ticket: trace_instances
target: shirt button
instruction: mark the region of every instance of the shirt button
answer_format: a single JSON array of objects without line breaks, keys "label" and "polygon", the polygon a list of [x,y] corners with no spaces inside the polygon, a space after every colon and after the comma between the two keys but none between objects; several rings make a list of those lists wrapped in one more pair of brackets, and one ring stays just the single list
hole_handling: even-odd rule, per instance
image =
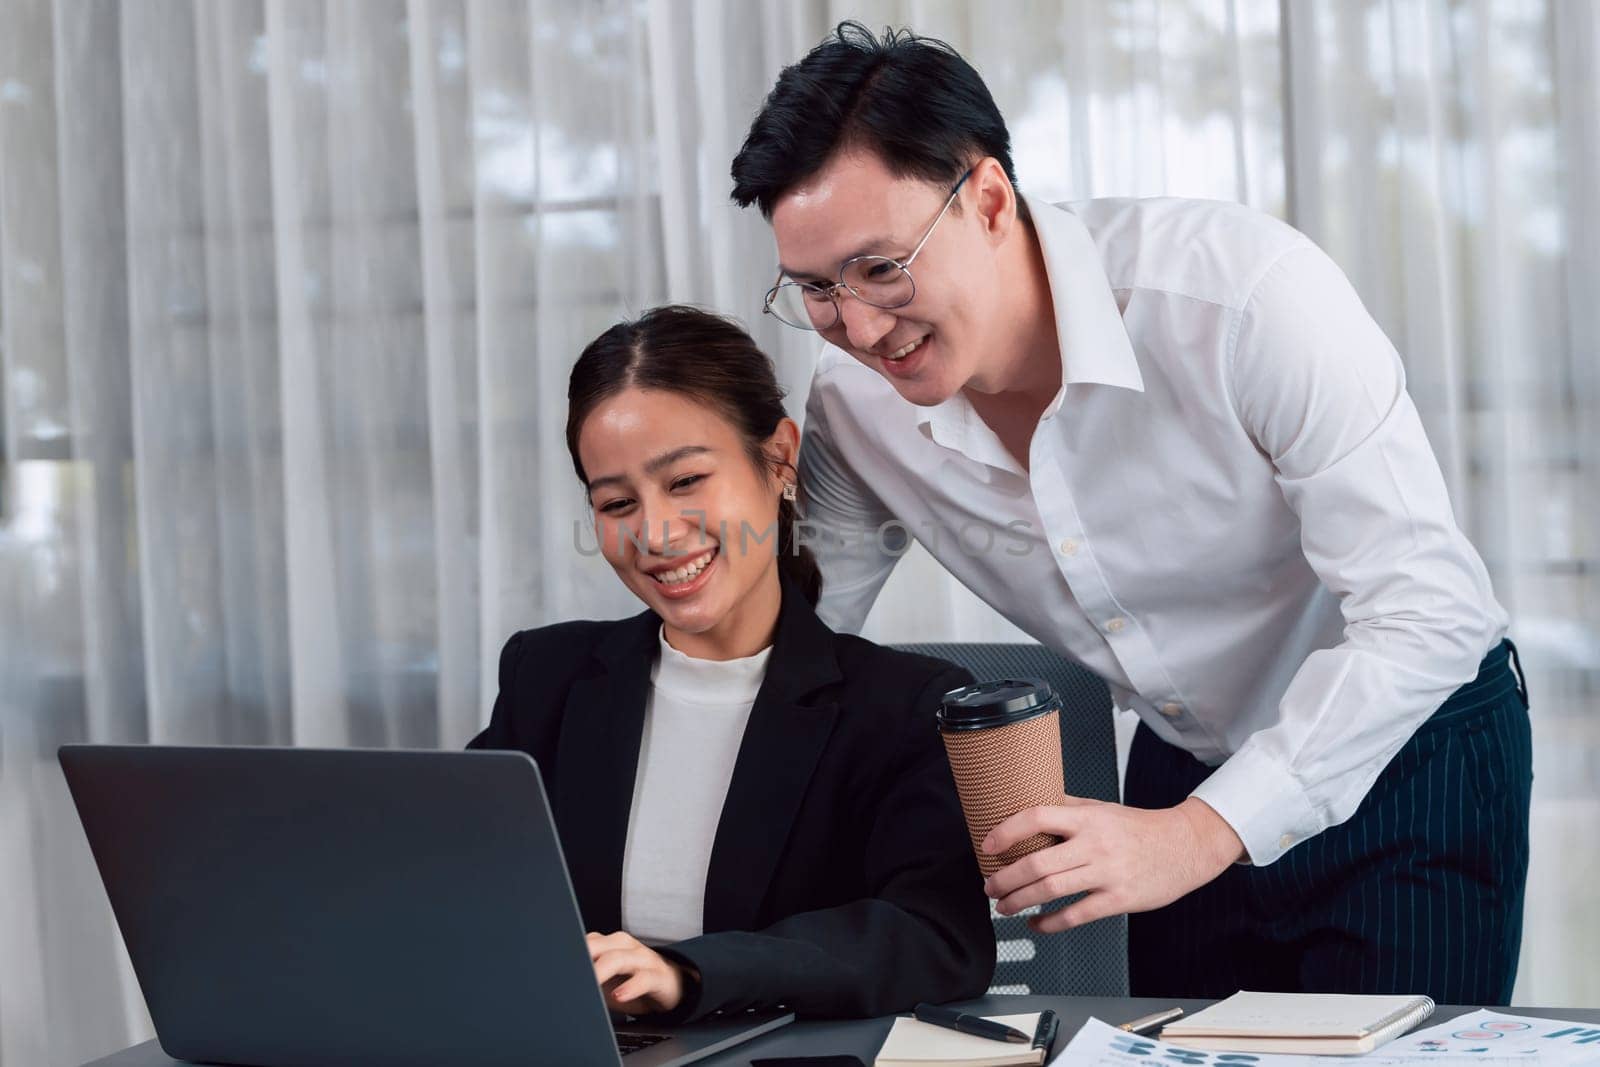
[{"label": "shirt button", "polygon": [[1173,702],[1169,702],[1161,706],[1160,713],[1169,718],[1175,718],[1182,714],[1183,709],[1180,704]]},{"label": "shirt button", "polygon": [[1125,627],[1127,620],[1120,618],[1114,618],[1105,623],[1105,628],[1107,632],[1114,633],[1120,633]]},{"label": "shirt button", "polygon": [[1079,548],[1079,541],[1069,538],[1061,542],[1059,548],[1061,553],[1066,556],[1072,556],[1076,554]]},{"label": "shirt button", "polygon": [[1292,846],[1295,842],[1293,835],[1289,834],[1285,834],[1280,837],[1278,842],[1280,849],[1286,850]]}]

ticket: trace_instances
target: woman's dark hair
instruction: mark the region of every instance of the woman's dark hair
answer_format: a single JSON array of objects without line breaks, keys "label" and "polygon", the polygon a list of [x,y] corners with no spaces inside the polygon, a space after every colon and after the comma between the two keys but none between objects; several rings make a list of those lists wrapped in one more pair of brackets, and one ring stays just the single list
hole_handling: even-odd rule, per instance
[{"label": "woman's dark hair", "polygon": [[[775,463],[763,447],[787,414],[772,362],[747,333],[732,320],[690,306],[665,305],[610,327],[583,350],[571,373],[568,394],[567,443],[579,480],[589,482],[579,456],[578,441],[584,422],[599,404],[631,387],[669,392],[689,397],[722,414],[738,431],[753,465],[770,477]],[[779,566],[797,583],[810,604],[816,605],[821,591],[821,574],[811,550],[795,543],[797,512],[794,502],[779,499],[777,548]]]},{"label": "woman's dark hair", "polygon": [[879,38],[859,22],[845,21],[804,57],[781,72],[732,164],[733,198],[742,208],[754,202],[769,221],[776,200],[820,169],[843,147],[872,150],[896,177],[915,178],[942,185],[953,185],[977,160],[990,155],[998,160],[1015,188],[1016,182],[1006,124],[980,75],[949,44],[905,30],[886,29]]}]

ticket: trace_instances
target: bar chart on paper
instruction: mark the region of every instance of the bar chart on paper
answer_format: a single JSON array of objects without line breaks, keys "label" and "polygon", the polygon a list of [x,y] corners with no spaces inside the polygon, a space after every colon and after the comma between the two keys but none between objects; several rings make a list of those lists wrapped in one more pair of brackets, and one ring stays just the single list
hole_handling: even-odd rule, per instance
[{"label": "bar chart on paper", "polygon": [[1499,1060],[1567,1065],[1600,1064],[1600,1026],[1513,1015],[1482,1009],[1398,1039],[1367,1060],[1383,1059],[1397,1063],[1461,1060],[1481,1063]]},{"label": "bar chart on paper", "polygon": [[1092,1018],[1051,1063],[1065,1067],[1317,1067],[1347,1064],[1351,1067],[1418,1067],[1424,1063],[1440,1067],[1509,1067],[1515,1065],[1562,1067],[1600,1067],[1600,1026],[1479,1010],[1403,1037],[1371,1053],[1352,1057],[1216,1052],[1182,1048],[1151,1038],[1131,1035]]}]

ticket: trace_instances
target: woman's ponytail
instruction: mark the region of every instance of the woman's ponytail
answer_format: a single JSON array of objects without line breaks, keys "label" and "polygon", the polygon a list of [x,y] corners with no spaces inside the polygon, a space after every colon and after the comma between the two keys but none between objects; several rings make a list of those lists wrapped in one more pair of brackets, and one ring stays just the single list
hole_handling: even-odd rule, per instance
[{"label": "woman's ponytail", "polygon": [[783,498],[779,503],[778,519],[779,527],[778,544],[778,565],[798,586],[809,603],[815,608],[820,598],[822,577],[816,558],[808,546],[800,543],[798,510],[794,502]]}]

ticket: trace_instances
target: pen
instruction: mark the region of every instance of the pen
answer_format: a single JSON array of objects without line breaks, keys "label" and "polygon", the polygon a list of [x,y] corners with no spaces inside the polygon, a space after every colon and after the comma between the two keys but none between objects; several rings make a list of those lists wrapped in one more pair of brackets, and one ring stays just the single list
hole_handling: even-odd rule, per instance
[{"label": "pen", "polygon": [[1044,1059],[1048,1061],[1053,1050],[1059,1029],[1059,1019],[1053,1010],[1046,1010],[1040,1014],[1032,1044],[1034,1049],[1043,1049],[1045,1054]]},{"label": "pen", "polygon": [[926,1003],[918,1003],[914,1010],[915,1018],[920,1021],[989,1039],[1017,1043],[1030,1043],[1030,1036],[1014,1028],[973,1015]]},{"label": "pen", "polygon": [[1184,1014],[1184,1010],[1180,1007],[1173,1007],[1121,1024],[1118,1029],[1137,1035],[1145,1035],[1178,1018]]}]

